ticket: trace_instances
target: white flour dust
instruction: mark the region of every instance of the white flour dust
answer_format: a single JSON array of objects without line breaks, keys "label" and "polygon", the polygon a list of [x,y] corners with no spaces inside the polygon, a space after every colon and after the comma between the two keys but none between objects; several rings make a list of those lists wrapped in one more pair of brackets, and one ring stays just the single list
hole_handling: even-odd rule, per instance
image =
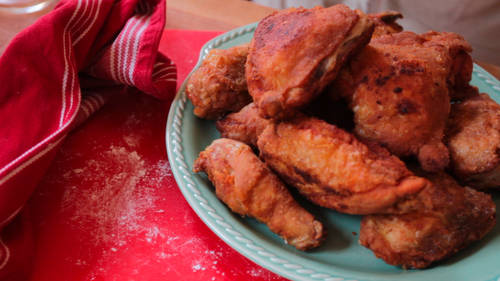
[{"label": "white flour dust", "polygon": [[[166,160],[159,161],[154,165],[147,165],[136,151],[131,151],[125,147],[117,146],[110,146],[102,155],[102,159],[87,161],[84,166],[68,171],[64,176],[78,179],[84,188],[71,187],[67,189],[63,195],[62,202],[63,209],[72,209],[72,215],[71,220],[73,224],[92,229],[94,238],[96,243],[111,243],[113,247],[123,246],[129,237],[136,236],[140,233],[144,233],[146,241],[150,242],[159,237],[164,236],[156,225],[144,226],[145,212],[155,208],[157,183],[161,182],[166,177],[171,175],[171,171]],[[159,212],[164,212],[160,208]]]}]

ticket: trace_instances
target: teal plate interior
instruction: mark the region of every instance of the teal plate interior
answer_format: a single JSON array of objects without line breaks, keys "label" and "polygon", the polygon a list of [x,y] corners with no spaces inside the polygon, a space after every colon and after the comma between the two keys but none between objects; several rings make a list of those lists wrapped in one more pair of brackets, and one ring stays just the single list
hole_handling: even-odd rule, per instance
[{"label": "teal plate interior", "polygon": [[[328,237],[323,246],[309,252],[301,252],[286,244],[276,235],[269,231],[266,226],[250,218],[243,218],[234,214],[220,201],[216,198],[213,187],[205,175],[192,173],[192,165],[199,152],[219,136],[213,122],[199,119],[193,115],[193,106],[186,98],[184,82],[173,102],[168,116],[166,137],[168,156],[175,178],[184,196],[190,205],[207,226],[235,250],[260,265],[276,273],[293,280],[322,280],[327,281],[360,280],[463,280],[500,281],[500,227],[497,216],[497,225],[484,239],[471,245],[454,256],[427,269],[421,270],[404,270],[398,267],[388,265],[374,256],[372,252],[358,244],[359,225],[361,217],[342,214],[301,202],[324,222],[328,230]],[[195,70],[209,51],[214,48],[224,49],[250,41],[257,23],[241,27],[219,36],[210,41],[202,48]],[[472,84],[478,86],[481,92],[489,93],[495,101],[500,102],[500,82],[478,66],[474,65]],[[500,197],[498,193],[493,197],[499,207]]]}]

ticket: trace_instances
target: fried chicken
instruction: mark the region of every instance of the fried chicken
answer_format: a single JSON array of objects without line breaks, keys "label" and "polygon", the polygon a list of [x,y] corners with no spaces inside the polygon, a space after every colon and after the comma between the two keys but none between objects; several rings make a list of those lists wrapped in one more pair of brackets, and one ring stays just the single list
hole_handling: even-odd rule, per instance
[{"label": "fried chicken", "polygon": [[442,172],[434,175],[427,175],[432,183],[416,197],[414,206],[420,206],[414,212],[398,215],[369,215],[362,218],[360,233],[360,244],[372,250],[377,257],[381,258],[388,264],[401,266],[405,268],[424,268],[435,262],[454,254],[471,243],[484,237],[495,225],[496,207],[490,196],[467,187],[461,187],[449,176]]},{"label": "fried chicken", "polygon": [[388,34],[400,32],[403,30],[403,27],[396,22],[399,19],[403,18],[402,14],[398,12],[394,11],[387,11],[376,14],[369,14],[368,16],[371,18],[375,25],[375,28],[371,38],[377,37]]},{"label": "fried chicken", "polygon": [[457,34],[451,33],[430,31],[421,35],[427,42],[428,46],[438,47],[440,48],[444,47],[451,60],[449,75],[447,78],[447,82],[449,87],[449,92],[451,100],[461,100],[478,95],[477,88],[470,85],[469,83],[472,77],[473,65],[472,57],[470,56],[471,48],[468,42],[465,41],[463,37]]},{"label": "fried chicken", "polygon": [[479,189],[492,188],[500,188],[500,105],[494,101],[486,94],[481,94],[462,103],[453,104],[446,132],[446,138],[451,158],[451,168],[455,176],[466,184]]},{"label": "fried chicken", "polygon": [[322,242],[325,232],[323,225],[297,203],[283,184],[253,152],[250,147],[238,141],[223,138],[216,140],[200,154],[194,165],[194,172],[205,171],[215,187],[217,197],[227,204],[231,210],[241,215],[253,217],[264,223],[275,233],[281,236],[289,244],[301,250],[305,250],[316,247]]},{"label": "fried chicken", "polygon": [[246,75],[249,91],[259,109],[261,116],[268,118],[280,119],[288,117],[294,110],[302,107],[311,101],[328,83],[332,81],[347,58],[367,44],[373,30],[373,24],[369,17],[359,11],[354,11],[343,5],[336,5],[328,8],[316,7],[312,9],[292,8],[276,12],[263,19],[257,27],[250,45],[250,49],[246,67]]},{"label": "fried chicken", "polygon": [[298,116],[290,120],[268,125],[260,135],[257,144],[260,151],[260,157],[284,180],[289,184],[297,188],[299,192],[311,201],[321,206],[331,208],[343,213],[360,214],[403,212],[398,206],[397,210],[393,208],[398,202],[420,191],[428,183],[425,179],[414,176],[398,158],[389,154],[387,150],[377,145],[368,146],[360,142],[352,135],[345,131],[314,117]]},{"label": "fried chicken", "polygon": [[431,171],[443,170],[449,163],[448,150],[442,141],[446,123],[450,110],[450,94],[461,80],[466,74],[457,73],[453,66],[458,54],[468,54],[470,47],[461,36],[453,33],[441,33],[431,32],[421,35],[410,32],[399,32],[375,37],[363,51],[351,60],[343,69],[334,83],[338,94],[345,96],[354,112],[355,132],[360,138],[376,142],[385,147],[398,156],[416,155],[424,170]]},{"label": "fried chicken", "polygon": [[250,103],[238,112],[229,114],[222,119],[216,122],[216,127],[222,137],[237,140],[247,144],[253,147],[256,147],[258,137],[269,123],[273,122],[271,120],[263,118],[258,114],[258,109],[254,103]]},{"label": "fried chicken", "polygon": [[245,75],[245,65],[248,53],[248,44],[233,47],[226,50],[220,49],[215,49],[211,50],[203,61],[201,66],[191,75],[186,86],[187,97],[190,99],[194,106],[194,114],[199,117],[212,120],[220,118],[229,112],[236,112],[252,101],[251,97],[248,93]]}]

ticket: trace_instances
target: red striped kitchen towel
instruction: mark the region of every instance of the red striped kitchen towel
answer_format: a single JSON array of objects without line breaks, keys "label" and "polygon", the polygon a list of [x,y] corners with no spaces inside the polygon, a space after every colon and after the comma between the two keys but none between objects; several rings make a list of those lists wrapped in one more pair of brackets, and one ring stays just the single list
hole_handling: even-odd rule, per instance
[{"label": "red striped kitchen towel", "polygon": [[[106,101],[106,89],[132,87],[159,98],[171,98],[175,94],[176,80],[176,67],[167,57],[158,52],[158,46],[165,23],[166,0],[62,0],[54,10],[23,31],[14,38],[0,59],[0,230],[11,221],[24,205],[51,161],[59,145],[75,124],[82,121]],[[2,240],[0,234],[0,277],[8,268],[8,261],[11,250]]]}]

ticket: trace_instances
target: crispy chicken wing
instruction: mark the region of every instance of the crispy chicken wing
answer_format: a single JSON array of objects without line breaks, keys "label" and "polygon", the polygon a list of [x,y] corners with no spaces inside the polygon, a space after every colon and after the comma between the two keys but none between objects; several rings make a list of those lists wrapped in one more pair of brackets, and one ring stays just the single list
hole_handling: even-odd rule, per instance
[{"label": "crispy chicken wing", "polygon": [[444,169],[449,161],[448,150],[442,142],[445,126],[450,110],[450,95],[462,75],[457,73],[453,67],[454,59],[461,52],[468,56],[469,46],[459,35],[452,33],[440,33],[432,32],[420,35],[409,32],[399,32],[380,36],[372,39],[369,45],[343,68],[334,84],[339,94],[347,98],[354,112],[355,124],[355,133],[361,138],[377,142],[399,156],[416,155],[422,167],[428,171],[438,171]]},{"label": "crispy chicken wing", "polygon": [[250,103],[238,112],[229,114],[222,119],[216,122],[216,127],[222,137],[237,140],[252,146],[252,147],[256,147],[258,137],[269,123],[273,122],[271,120],[263,118],[259,115],[258,109],[254,103]]},{"label": "crispy chicken wing", "polygon": [[451,159],[451,168],[455,176],[465,183],[479,189],[500,187],[500,105],[494,101],[486,94],[481,94],[462,103],[453,104],[447,128],[446,137]]},{"label": "crispy chicken wing", "polygon": [[293,110],[302,107],[310,101],[330,82],[334,79],[338,71],[349,56],[357,51],[367,44],[373,30],[373,22],[362,12],[350,10],[346,5],[336,5],[328,8],[317,7],[312,9],[292,8],[276,12],[265,18],[260,22],[251,41],[249,54],[246,66],[246,73],[248,88],[263,117],[281,119],[288,116]]},{"label": "crispy chicken wing", "polygon": [[319,245],[323,239],[325,232],[323,225],[297,203],[283,184],[252,151],[250,147],[238,141],[223,138],[216,140],[200,154],[194,165],[194,172],[205,171],[215,187],[217,197],[227,204],[231,210],[241,215],[254,217],[265,224],[275,233],[281,236],[288,243],[301,250],[313,248]]},{"label": "crispy chicken wing", "polygon": [[261,158],[283,179],[291,185],[297,188],[303,195],[316,204],[350,214],[366,214],[400,212],[405,211],[393,208],[397,203],[414,194],[418,193],[427,183],[425,179],[414,176],[398,158],[389,154],[385,149],[377,145],[366,146],[349,133],[314,117],[299,116],[290,120],[268,125],[259,137],[257,142]]},{"label": "crispy chicken wing", "polygon": [[414,212],[398,215],[369,215],[362,218],[360,234],[360,244],[371,249],[377,257],[381,258],[389,264],[402,266],[404,268],[424,268],[455,253],[469,244],[484,237],[495,225],[496,207],[490,196],[466,187],[461,187],[449,176],[442,172],[434,175],[427,175],[432,183],[415,198],[415,207],[419,206]]},{"label": "crispy chicken wing", "polygon": [[229,112],[234,112],[239,110],[247,104],[251,102],[251,98],[248,93],[245,75],[245,65],[248,53],[248,44],[233,47],[226,50],[220,49],[215,49],[211,50],[200,66],[190,77],[186,86],[187,97],[190,99],[194,106],[194,114],[200,118],[211,119],[217,119]]}]

